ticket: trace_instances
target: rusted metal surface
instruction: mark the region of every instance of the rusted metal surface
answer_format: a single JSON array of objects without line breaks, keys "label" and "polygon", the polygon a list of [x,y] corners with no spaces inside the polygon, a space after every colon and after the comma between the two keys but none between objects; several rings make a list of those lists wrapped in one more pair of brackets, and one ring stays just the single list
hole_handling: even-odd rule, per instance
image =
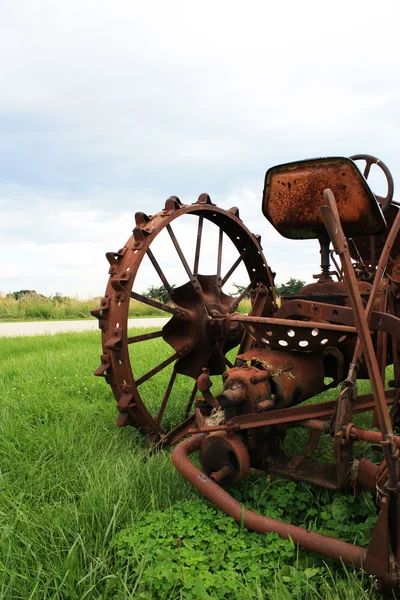
[{"label": "rusted metal surface", "polygon": [[247,449],[240,437],[235,435],[229,435],[225,432],[218,432],[215,434],[207,437],[202,444],[199,457],[204,472],[214,481],[224,487],[229,487],[238,483],[247,475],[250,467],[250,457]]},{"label": "rusted metal surface", "polygon": [[[380,444],[383,438],[381,432],[369,430],[357,427],[352,423],[348,423],[346,427],[343,428],[343,432],[347,441],[351,439],[356,440],[360,440],[369,442],[373,444]],[[329,427],[326,421],[309,419],[302,422],[298,422],[297,424],[307,429],[315,430],[327,433],[329,432]],[[399,449],[400,447],[400,436],[394,436],[394,442]]]},{"label": "rusted metal surface", "polygon": [[[321,280],[304,286],[296,295],[296,298],[301,299],[314,299],[317,301],[346,306],[350,306],[346,287],[344,281]],[[363,300],[367,301],[371,291],[371,284],[365,281],[358,281],[359,290]]]},{"label": "rusted metal surface", "polygon": [[[274,277],[262,253],[260,239],[245,228],[235,208],[225,211],[215,206],[207,194],[201,194],[194,205],[183,205],[175,195],[166,201],[164,210],[154,216],[137,212],[133,235],[119,252],[107,254],[110,278],[101,306],[93,312],[102,331],[103,353],[96,374],[106,378],[118,403],[118,426],[134,425],[157,447],[172,445],[190,433],[196,435],[180,444],[172,454],[175,467],[218,507],[253,531],[264,533],[273,531],[303,547],[366,569],[388,587],[400,585],[400,479],[399,474],[400,424],[399,411],[400,385],[400,210],[392,203],[393,181],[386,165],[371,155],[355,155],[352,160],[338,157],[303,161],[271,168],[266,175],[263,202],[263,212],[282,235],[291,238],[319,238],[321,272],[292,298],[284,298],[280,307],[276,305]],[[358,493],[362,487],[372,492],[381,512],[367,550],[247,511],[221,488],[237,484],[252,467],[296,481],[305,481],[336,491]],[[132,299],[163,311],[171,318],[161,331],[132,335],[127,330],[129,304]],[[169,293],[169,302],[147,298],[136,282],[145,255],[153,272]],[[161,233],[167,238],[185,280],[176,286],[172,273],[163,267],[163,255],[152,244]],[[287,456],[281,448],[288,428],[308,429],[308,439],[297,455]],[[164,344],[164,354],[155,354],[153,366],[145,373],[135,373],[141,350],[150,339]],[[174,402],[177,380],[183,377],[192,382],[179,419],[171,426],[169,411]],[[374,196],[366,181],[373,163],[383,168],[389,188],[385,197]],[[194,219],[193,252],[187,253],[173,222],[182,215]],[[354,458],[354,445],[361,441],[382,446],[382,464]],[[318,442],[326,435],[332,439],[334,463],[324,465],[315,459]],[[214,265],[206,275],[202,269],[202,253],[211,251],[206,230],[214,225]],[[244,265],[249,280],[236,297],[229,292],[228,282]],[[373,411],[378,431],[360,428],[352,422],[355,414]],[[157,407],[146,388],[150,381],[153,396],[155,378],[168,370]],[[319,392],[339,386],[335,401],[309,403]],[[373,393],[357,397],[358,378],[369,378]],[[239,302],[250,293],[252,306],[248,315],[236,313]],[[223,260],[227,240],[237,249],[228,266]],[[190,462],[187,455],[198,449],[204,474]],[[394,378],[385,392],[386,366],[394,366]],[[222,377],[223,390],[211,388],[216,374]],[[361,173],[353,161],[366,163]],[[226,355],[237,347],[236,359]]]},{"label": "rusted metal surface", "polygon": [[281,319],[277,317],[257,317],[234,314],[226,319],[231,323],[241,323],[248,330],[249,334],[254,340],[271,349],[292,351],[290,350],[311,352],[320,351],[331,346],[335,346],[357,334],[356,328],[343,325],[339,325],[314,321],[303,321],[288,319]]},{"label": "rusted metal surface", "polygon": [[[349,245],[352,257],[356,262],[356,267],[360,277],[368,281],[373,279],[375,266],[381,255],[382,251],[386,244],[388,233],[391,231],[399,210],[398,206],[392,204],[385,212],[385,219],[387,223],[387,227],[385,231],[378,235],[372,236],[353,236]],[[387,265],[390,273],[391,265],[400,254],[400,238],[396,237],[390,251],[390,259]]]},{"label": "rusted metal surface", "polygon": [[[117,422],[119,426],[133,425],[153,441],[176,440],[180,427],[176,426],[176,433],[170,437],[162,424],[162,417],[173,394],[173,386],[177,375],[196,379],[203,367],[207,367],[212,375],[221,374],[227,366],[225,354],[240,341],[243,333],[239,324],[232,324],[231,328],[222,332],[218,318],[209,318],[213,315],[224,315],[235,310],[239,299],[224,293],[222,287],[240,264],[244,265],[248,273],[251,286],[263,285],[269,292],[269,311],[275,304],[275,295],[272,276],[258,240],[243,224],[236,209],[225,211],[212,204],[208,195],[202,193],[193,205],[183,205],[176,196],[166,200],[165,209],[153,216],[137,212],[134,233],[122,249],[115,253],[106,253],[110,266],[110,278],[101,306],[92,313],[99,319],[103,345],[102,364],[95,374],[104,376],[111,387],[120,413]],[[226,274],[198,275],[198,269],[201,250],[203,225],[206,221],[215,225],[237,247],[238,259],[232,259],[232,266]],[[130,298],[164,311],[172,316],[162,331],[144,336],[129,336],[127,327]],[[179,287],[173,287],[163,270],[159,259],[151,249],[151,244],[164,229],[169,236],[176,251],[177,261],[183,265],[188,277],[188,283]],[[151,370],[139,377],[135,375],[135,365],[131,363],[130,347],[134,358],[140,356],[141,344],[154,337],[161,337],[167,346],[172,348],[173,352],[168,358],[158,361]],[[150,260],[155,275],[170,293],[171,303],[167,304],[145,297],[140,290],[135,290],[135,282],[143,260],[146,255]],[[198,224],[195,259],[192,270],[174,231],[172,222],[185,215],[190,215]],[[170,365],[175,368],[165,389],[164,400],[156,412],[150,412],[148,404],[138,388]],[[221,269],[222,244],[220,235],[217,249],[216,270]],[[186,411],[186,418],[192,408],[194,397]]]},{"label": "rusted metal surface", "polygon": [[383,440],[382,444],[385,457],[390,473],[390,487],[395,490],[399,485],[399,466],[398,453],[395,448],[392,424],[385,400],[384,390],[375,353],[369,329],[367,315],[372,307],[368,307],[365,313],[358,290],[357,281],[351,261],[347,243],[342,229],[334,195],[331,190],[325,190],[324,195],[327,204],[320,208],[322,217],[333,243],[336,252],[340,257],[347,287],[359,336],[359,342],[362,348],[364,359],[366,363],[373,392],[376,403],[375,409]]},{"label": "rusted metal surface", "polygon": [[295,239],[317,238],[326,231],[319,212],[324,191],[328,187],[339,197],[338,206],[342,223],[347,236],[376,234],[385,227],[385,221],[374,196],[352,160],[343,158],[330,158],[301,161],[271,168],[266,174],[263,198],[263,213],[284,237]]},{"label": "rusted metal surface", "polygon": [[[228,423],[219,425],[214,427],[207,427],[201,428],[200,432],[210,432],[223,430],[230,431],[238,431],[274,425],[289,425],[298,423],[308,419],[312,419],[323,420],[332,418],[335,412],[337,405],[337,401],[326,402],[275,410],[260,414],[253,414],[234,416]],[[375,400],[372,394],[357,397],[354,403],[354,414],[371,411],[375,405]],[[393,404],[396,394],[395,390],[389,390],[385,392],[387,406]],[[188,433],[194,433],[197,431],[191,428]]]}]

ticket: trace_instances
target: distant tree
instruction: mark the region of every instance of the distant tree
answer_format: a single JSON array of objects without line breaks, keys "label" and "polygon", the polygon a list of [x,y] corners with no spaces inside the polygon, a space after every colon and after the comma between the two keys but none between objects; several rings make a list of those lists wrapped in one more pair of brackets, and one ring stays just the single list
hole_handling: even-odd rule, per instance
[{"label": "distant tree", "polygon": [[20,290],[18,291],[12,292],[12,297],[17,300],[25,296],[36,296],[38,295],[36,291],[34,290]]},{"label": "distant tree", "polygon": [[62,304],[60,303],[64,302],[69,299],[68,297],[64,296],[59,292],[56,292],[55,294],[50,297],[50,298],[53,302],[57,304]]},{"label": "distant tree", "polygon": [[156,286],[150,286],[143,294],[144,296],[152,299],[157,300],[165,304],[170,303],[170,296],[168,290],[163,285],[158,287]]},{"label": "distant tree", "polygon": [[296,294],[305,284],[305,282],[301,280],[293,278],[290,278],[286,283],[276,286],[276,292],[278,296],[291,296]]},{"label": "distant tree", "polygon": [[[235,295],[240,296],[245,290],[247,286],[240,285],[235,283],[232,283],[233,287],[236,288]],[[247,299],[251,297],[251,291],[250,291],[243,297]]]}]

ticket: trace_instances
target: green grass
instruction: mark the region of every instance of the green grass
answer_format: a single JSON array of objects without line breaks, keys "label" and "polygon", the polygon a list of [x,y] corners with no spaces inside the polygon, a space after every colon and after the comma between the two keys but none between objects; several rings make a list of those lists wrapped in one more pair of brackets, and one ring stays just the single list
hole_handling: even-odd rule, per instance
[{"label": "green grass", "polygon": [[[69,320],[92,319],[90,312],[91,310],[99,307],[101,298],[95,298],[87,300],[83,300],[67,297],[49,298],[38,296],[24,296],[17,300],[10,296],[4,297],[0,295],[0,322],[36,321],[55,320]],[[165,317],[167,313],[132,299],[129,306],[129,317]],[[250,309],[250,301],[245,300],[240,303],[238,311],[247,313]]]},{"label": "green grass", "polygon": [[[98,332],[50,336],[0,339],[0,436],[0,599],[118,599],[159,597],[172,598],[226,598],[283,600],[295,598],[332,600],[338,598],[347,600],[373,597],[373,583],[358,573],[301,551],[294,552],[291,557],[282,556],[280,565],[267,585],[261,576],[244,572],[235,579],[235,588],[226,596],[222,587],[218,595],[195,595],[177,587],[173,595],[152,596],[145,586],[144,561],[148,559],[140,542],[135,551],[143,567],[137,570],[134,563],[120,553],[116,542],[121,531],[143,527],[145,519],[167,511],[174,522],[175,507],[182,503],[196,507],[199,495],[172,467],[169,449],[152,455],[144,446],[141,436],[132,428],[119,429],[115,428],[116,408],[110,389],[101,378],[93,378],[92,373],[99,363],[100,337]],[[318,570],[310,584],[302,583],[297,592],[287,580],[298,576],[306,561],[309,566]],[[158,351],[154,341],[148,343],[141,368],[151,368],[150,359]],[[241,484],[235,492],[251,503],[251,491],[254,481]],[[258,483],[268,498],[270,484],[266,478]],[[269,537],[257,536],[252,544],[268,544]],[[165,386],[168,376],[159,374],[159,382]],[[204,541],[201,550],[207,554],[207,545]],[[173,412],[165,417],[173,421],[175,417]],[[316,489],[315,502],[321,497]],[[318,596],[316,591],[315,576],[318,580]],[[148,389],[149,401],[154,390]],[[178,396],[186,394],[183,386]]]}]

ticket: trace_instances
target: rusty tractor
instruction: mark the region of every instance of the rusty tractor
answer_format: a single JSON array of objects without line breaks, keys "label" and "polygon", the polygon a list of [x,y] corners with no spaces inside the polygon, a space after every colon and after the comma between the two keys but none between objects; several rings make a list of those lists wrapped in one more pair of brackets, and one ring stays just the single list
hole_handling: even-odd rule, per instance
[{"label": "rusty tractor", "polygon": [[[278,307],[273,274],[263,254],[260,236],[254,235],[242,224],[237,207],[226,210],[217,207],[204,192],[194,204],[185,205],[175,196],[166,199],[164,210],[152,216],[138,211],[133,235],[119,251],[107,253],[110,278],[100,306],[95,312],[102,334],[101,364],[94,374],[106,377],[118,404],[117,426],[134,426],[156,447],[178,444],[171,455],[175,468],[215,505],[249,529],[260,533],[275,532],[303,547],[363,569],[376,577],[385,589],[400,587],[400,500],[399,453],[400,341],[400,206],[393,201],[393,179],[386,165],[371,155],[306,160],[274,167],[266,172],[262,203],[263,214],[283,237],[294,239],[319,239],[322,271],[294,296],[282,298]],[[380,514],[367,549],[246,510],[224,489],[238,483],[252,469],[338,491],[357,494],[361,488],[372,491]],[[160,309],[169,319],[159,331],[131,335],[127,323],[131,300]],[[138,282],[141,268],[154,270],[168,294],[168,303],[146,297]],[[308,430],[308,438],[300,455],[288,456],[281,447],[289,427]],[[367,183],[372,164],[382,168],[387,180],[387,197],[376,196]],[[321,464],[313,456],[322,435],[332,438],[333,464]],[[380,448],[381,464],[353,455],[358,441],[366,441]],[[158,337],[153,369],[140,373],[142,349]],[[187,224],[193,251],[190,258],[178,241],[178,218]],[[230,293],[227,283],[241,268],[249,283],[238,296]],[[175,260],[184,271],[179,285],[174,285],[160,261]],[[304,402],[330,388],[338,388],[336,401]],[[372,426],[366,430],[355,425],[352,419],[362,412],[371,412]],[[357,396],[357,379],[369,379],[372,393]],[[237,313],[238,305],[250,293],[249,314]],[[198,450],[202,472],[189,460],[189,455]],[[229,268],[224,266],[223,249],[227,244]],[[156,241],[164,235],[172,250]],[[387,383],[387,365],[392,365],[393,374]],[[208,263],[200,258],[205,251]]]}]

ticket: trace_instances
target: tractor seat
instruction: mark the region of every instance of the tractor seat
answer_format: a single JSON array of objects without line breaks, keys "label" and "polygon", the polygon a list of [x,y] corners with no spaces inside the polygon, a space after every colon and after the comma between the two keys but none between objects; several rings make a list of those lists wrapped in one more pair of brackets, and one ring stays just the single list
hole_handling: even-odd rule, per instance
[{"label": "tractor seat", "polygon": [[360,171],[351,159],[343,157],[330,157],[326,158],[309,159],[276,166],[269,169],[266,174],[263,195],[262,210],[264,215],[281,235],[290,239],[315,239],[327,234],[319,212],[320,206],[324,204],[323,192],[328,187],[334,193],[345,237],[364,235],[374,235],[384,230],[386,223],[380,207],[374,195]]}]

